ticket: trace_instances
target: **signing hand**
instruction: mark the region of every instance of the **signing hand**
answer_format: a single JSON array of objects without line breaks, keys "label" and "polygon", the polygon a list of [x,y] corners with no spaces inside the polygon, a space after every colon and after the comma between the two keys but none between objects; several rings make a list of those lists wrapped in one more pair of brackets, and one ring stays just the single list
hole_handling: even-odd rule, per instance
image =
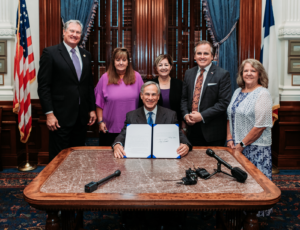
[{"label": "signing hand", "polygon": [[56,129],[61,127],[59,126],[57,118],[55,117],[53,113],[48,113],[50,114],[46,114],[47,118],[46,124],[49,130],[52,131],[58,130]]},{"label": "signing hand", "polygon": [[186,114],[188,115],[185,115],[185,119],[187,124],[191,126],[195,124],[195,122],[191,120],[190,114]]},{"label": "signing hand", "polygon": [[202,121],[202,117],[200,113],[195,111],[193,111],[190,115],[190,121],[191,119],[194,123],[201,122]]},{"label": "signing hand", "polygon": [[184,144],[181,143],[177,150],[177,153],[182,157],[188,154],[189,150],[189,149],[188,145]]},{"label": "signing hand", "polygon": [[113,149],[114,150],[114,154],[115,158],[124,158],[122,157],[127,155],[126,154],[124,150],[123,146],[119,145],[121,144],[116,144]]},{"label": "signing hand", "polygon": [[100,132],[106,133],[107,132],[107,128],[105,123],[103,121],[102,123],[100,123],[99,128],[99,132],[102,131]]},{"label": "signing hand", "polygon": [[90,117],[88,125],[90,126],[94,124],[96,120],[96,115],[95,111],[91,111],[90,113]]}]

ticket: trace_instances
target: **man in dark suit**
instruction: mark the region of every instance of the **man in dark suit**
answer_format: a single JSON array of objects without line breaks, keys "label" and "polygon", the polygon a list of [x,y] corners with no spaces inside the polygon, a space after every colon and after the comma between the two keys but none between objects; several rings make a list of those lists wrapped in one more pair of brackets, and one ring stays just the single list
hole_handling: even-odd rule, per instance
[{"label": "man in dark suit", "polygon": [[[122,158],[126,154],[123,148],[125,141],[127,124],[178,124],[176,112],[163,107],[157,105],[160,95],[160,89],[157,83],[152,81],[148,81],[142,86],[140,95],[144,105],[136,110],[126,113],[126,119],[125,124],[120,134],[116,138],[113,145],[114,153],[115,158]],[[192,150],[192,146],[183,133],[180,131],[180,145],[178,149],[177,148],[177,153],[183,157],[191,150]]]},{"label": "man in dark suit", "polygon": [[211,43],[207,41],[201,41],[196,44],[194,51],[194,58],[198,65],[186,71],[183,85],[181,105],[182,114],[188,125],[187,135],[193,146],[224,146],[226,139],[226,130],[227,118],[226,111],[231,99],[230,77],[229,72],[212,64],[213,58],[213,48]]},{"label": "man in dark suit", "polygon": [[38,93],[43,111],[47,117],[46,124],[49,130],[49,159],[50,161],[63,149],[70,147],[85,145],[87,124],[91,125],[96,121],[95,106],[95,101],[91,69],[91,56],[89,52],[77,46],[81,38],[82,30],[82,24],[77,20],[71,20],[65,23],[63,31],[63,43],[50,47],[44,48],[40,61],[40,66],[38,74]]}]

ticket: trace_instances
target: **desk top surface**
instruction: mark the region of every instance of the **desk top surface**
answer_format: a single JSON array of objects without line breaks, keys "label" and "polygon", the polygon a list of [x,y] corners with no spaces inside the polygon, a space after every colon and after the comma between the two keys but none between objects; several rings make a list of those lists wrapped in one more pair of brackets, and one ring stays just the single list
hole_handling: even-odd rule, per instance
[{"label": "desk top surface", "polygon": [[[209,173],[213,173],[217,166],[217,160],[207,155],[204,150],[193,150],[185,157],[181,159],[117,159],[113,157],[111,150],[76,150],[71,152],[41,187],[40,191],[46,193],[84,193],[84,186],[92,181],[96,182],[108,176],[118,169],[121,171],[121,175],[112,179],[99,187],[94,193],[128,193],[132,194],[145,193],[241,193],[260,193],[264,191],[250,174],[245,183],[239,183],[233,178],[222,173],[217,174],[207,180],[199,179],[196,185],[185,186],[176,184],[176,181],[162,181],[165,180],[173,180],[180,179],[185,176],[185,170],[193,167],[193,162],[196,167],[205,168]],[[216,154],[226,161],[233,167],[239,167],[244,170],[243,166],[228,152],[224,150],[215,150]],[[230,170],[222,165],[222,170],[230,174]]]},{"label": "desk top surface", "polygon": [[[239,152],[234,152],[228,148],[212,147],[215,153],[234,167],[239,167],[248,172],[248,178],[245,183],[239,183],[233,178],[221,173],[217,174],[208,180],[199,179],[197,184],[191,186],[177,185],[175,181],[162,181],[179,179],[185,176],[185,170],[193,167],[193,162],[196,167],[205,168],[211,174],[217,167],[217,162],[214,158],[207,156],[205,152],[207,148],[202,147],[195,149],[182,159],[114,159],[112,149],[100,147],[77,147],[64,150],[28,185],[24,191],[25,200],[34,207],[58,207],[71,207],[75,206],[112,208],[125,207],[129,208],[144,207],[150,208],[161,207],[191,208],[196,207],[218,207],[225,204],[237,207],[248,207],[273,205],[279,201],[281,191],[247,159]],[[98,187],[94,193],[84,193],[84,185],[92,181],[97,181],[111,174],[117,169],[121,170],[121,175]],[[229,169],[222,165],[222,170],[230,174]]]}]

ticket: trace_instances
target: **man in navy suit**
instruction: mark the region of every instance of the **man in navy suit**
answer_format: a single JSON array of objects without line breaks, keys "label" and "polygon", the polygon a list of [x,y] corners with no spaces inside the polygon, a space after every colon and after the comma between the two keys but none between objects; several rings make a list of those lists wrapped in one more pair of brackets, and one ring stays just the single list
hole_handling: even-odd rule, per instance
[{"label": "man in navy suit", "polygon": [[50,47],[44,48],[40,61],[40,66],[38,74],[38,93],[43,111],[46,115],[47,119],[46,124],[49,130],[49,159],[50,161],[63,149],[70,147],[85,145],[87,124],[92,125],[96,120],[94,91],[93,80],[91,70],[91,56],[89,52],[77,46],[80,41],[82,32],[82,24],[77,20],[71,20],[65,23],[63,31],[63,43]]},{"label": "man in navy suit", "polygon": [[193,146],[224,146],[226,139],[226,130],[227,120],[226,111],[231,99],[230,77],[229,72],[212,64],[213,58],[213,48],[210,42],[204,40],[197,43],[194,50],[194,58],[198,65],[190,69],[185,72],[185,76],[183,84],[181,106],[182,115],[188,125],[187,136]]}]

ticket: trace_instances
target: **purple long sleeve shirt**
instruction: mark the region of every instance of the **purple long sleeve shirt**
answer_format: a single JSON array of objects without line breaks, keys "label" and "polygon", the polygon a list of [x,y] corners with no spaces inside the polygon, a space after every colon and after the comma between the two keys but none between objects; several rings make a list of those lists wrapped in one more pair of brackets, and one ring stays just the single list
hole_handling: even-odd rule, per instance
[{"label": "purple long sleeve shirt", "polygon": [[103,74],[94,90],[95,91],[96,105],[103,109],[103,120],[106,124],[106,126],[110,133],[120,133],[126,119],[126,113],[131,111],[137,109],[139,100],[139,95],[141,87],[144,83],[139,73],[135,71],[135,76],[136,80],[134,84],[130,85],[124,85],[123,79],[119,85],[113,84],[108,85],[108,77],[107,73]]}]

